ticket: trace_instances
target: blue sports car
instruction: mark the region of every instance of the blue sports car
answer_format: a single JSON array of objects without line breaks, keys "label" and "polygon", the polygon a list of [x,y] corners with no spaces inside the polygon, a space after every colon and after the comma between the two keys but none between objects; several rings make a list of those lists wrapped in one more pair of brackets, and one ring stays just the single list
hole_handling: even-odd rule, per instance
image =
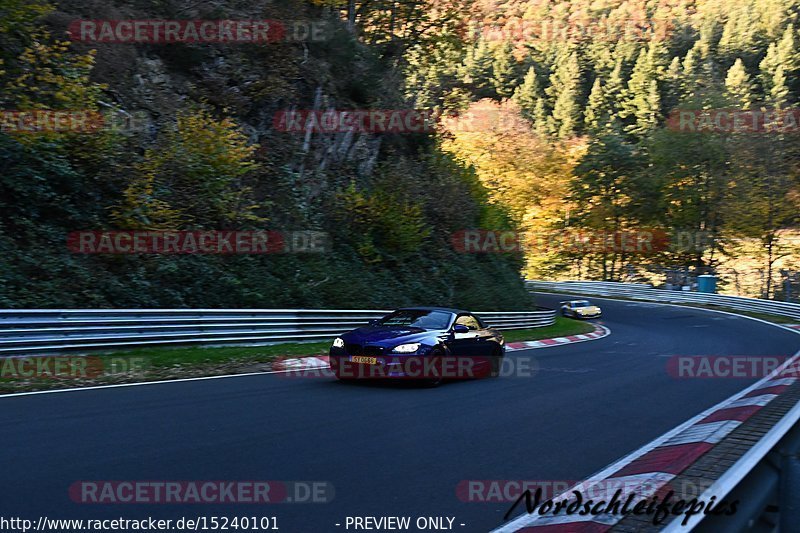
[{"label": "blue sports car", "polygon": [[360,378],[407,378],[420,379],[432,385],[437,385],[445,379],[462,379],[475,377],[498,376],[505,352],[505,346],[502,334],[490,328],[477,316],[464,310],[436,307],[400,308],[388,315],[365,326],[346,333],[335,339],[330,349],[330,366],[337,378],[344,380]]}]

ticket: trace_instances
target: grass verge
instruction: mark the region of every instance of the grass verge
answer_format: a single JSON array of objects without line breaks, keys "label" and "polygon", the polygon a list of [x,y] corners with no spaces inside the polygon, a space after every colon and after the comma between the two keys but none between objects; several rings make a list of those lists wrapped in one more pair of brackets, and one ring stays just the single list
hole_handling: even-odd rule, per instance
[{"label": "grass verge", "polygon": [[506,342],[515,342],[530,341],[588,333],[594,331],[594,327],[590,322],[580,321],[559,316],[556,316],[556,323],[552,326],[542,328],[538,328],[515,330],[505,330],[503,333]]},{"label": "grass verge", "polygon": [[[95,352],[88,357],[90,371],[85,373],[87,377],[79,377],[84,373],[76,372],[76,377],[52,378],[23,377],[18,361],[12,364],[4,359],[0,359],[0,376],[0,394],[139,382],[270,371],[272,363],[278,359],[327,354],[332,338],[321,341],[306,343],[287,343],[253,347],[226,346],[222,347],[194,346],[172,347],[158,347],[111,352]],[[590,323],[568,319],[558,316],[553,326],[538,328],[502,331],[507,342],[529,341],[585,333],[594,329]],[[63,358],[68,361],[74,361],[73,356],[61,355],[50,359]]]}]

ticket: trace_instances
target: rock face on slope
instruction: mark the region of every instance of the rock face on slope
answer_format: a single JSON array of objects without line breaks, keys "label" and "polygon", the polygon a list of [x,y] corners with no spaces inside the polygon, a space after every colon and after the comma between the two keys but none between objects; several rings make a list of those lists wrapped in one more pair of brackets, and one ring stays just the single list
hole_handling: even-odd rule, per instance
[{"label": "rock face on slope", "polygon": [[[530,303],[519,278],[520,258],[457,253],[449,245],[452,232],[481,225],[486,200],[472,172],[437,149],[437,140],[429,133],[404,134],[363,131],[283,131],[276,127],[276,114],[299,111],[408,109],[412,104],[403,97],[404,82],[397,58],[360,41],[331,8],[306,2],[261,0],[225,2],[180,0],[150,1],[60,0],[41,22],[55,39],[68,39],[76,53],[96,52],[90,80],[103,86],[94,105],[114,113],[133,126],[126,137],[111,144],[97,138],[57,139],[57,145],[25,145],[0,132],[0,162],[7,171],[0,182],[0,197],[11,199],[14,209],[0,209],[0,242],[13,251],[0,258],[0,305],[8,307],[300,307],[373,308],[426,303],[492,309],[530,308]],[[68,233],[85,230],[126,230],[114,215],[123,201],[146,202],[154,199],[186,212],[175,230],[246,229],[325,232],[331,245],[324,253],[251,255],[75,255],[63,244]],[[70,33],[84,21],[176,20],[267,20],[285,25],[285,38],[263,43],[157,43],[101,42]],[[180,114],[199,112],[215,121],[232,123],[254,149],[247,174],[226,180],[226,189],[215,193],[216,154],[181,153],[194,150],[191,131],[174,140]],[[221,201],[254,215],[229,221],[206,217],[209,208]],[[140,228],[148,229],[148,217],[139,217]],[[209,140],[198,132],[197,143]]]},{"label": "rock face on slope", "polygon": [[[309,135],[274,131],[273,116],[280,111],[298,109],[326,110],[381,107],[381,102],[400,101],[399,85],[386,83],[384,79],[395,78],[390,64],[381,65],[368,48],[358,42],[330,10],[303,2],[274,2],[267,0],[243,3],[227,3],[178,1],[150,5],[133,1],[117,3],[66,0],[57,3],[57,11],[47,17],[56,35],[67,35],[78,49],[95,49],[97,53],[93,79],[108,86],[107,103],[139,117],[146,117],[151,135],[191,103],[204,102],[224,109],[238,120],[253,142],[271,146],[270,152],[282,154],[282,164],[303,176],[325,171],[336,165],[348,164],[361,175],[368,176],[375,167],[381,144],[381,137],[352,133]],[[152,19],[205,21],[230,20],[268,20],[283,27],[280,40],[261,43],[165,43],[102,42],[100,29],[88,33],[83,37],[72,35],[82,20],[98,21],[95,28],[102,28],[100,21],[115,21]]]}]

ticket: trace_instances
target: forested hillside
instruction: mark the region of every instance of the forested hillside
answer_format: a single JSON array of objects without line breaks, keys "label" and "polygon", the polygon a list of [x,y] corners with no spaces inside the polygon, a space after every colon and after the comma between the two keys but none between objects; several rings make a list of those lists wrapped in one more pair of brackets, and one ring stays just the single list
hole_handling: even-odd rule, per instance
[{"label": "forested hillside", "polygon": [[[691,0],[622,2],[618,1],[478,1],[480,14],[461,29],[469,37],[466,46],[442,46],[433,54],[411,48],[407,95],[417,97],[420,105],[467,110],[485,116],[489,108],[502,117],[487,131],[456,131],[446,143],[446,150],[473,164],[497,202],[511,207],[531,236],[527,270],[530,276],[663,281],[662,272],[672,269],[698,273],[717,272],[733,292],[770,297],[780,293],[780,275],[796,274],[800,264],[799,213],[800,142],[797,107],[800,94],[800,4],[795,0]],[[551,235],[567,231],[594,234],[652,227],[694,236],[694,245],[675,247],[658,254],[638,255],[607,247],[595,253],[579,246],[553,246]],[[775,113],[761,118],[759,131],[717,127],[718,110]],[[679,126],[682,110],[708,110],[712,127],[696,130]],[[530,130],[517,128],[515,116],[527,118]]]},{"label": "forested hillside", "polygon": [[[0,135],[0,247],[0,305],[7,307],[298,307],[374,308],[414,304],[460,305],[476,309],[527,309],[532,305],[520,281],[521,256],[459,254],[449,247],[449,235],[456,230],[485,225],[512,228],[512,222],[501,206],[488,205],[487,194],[473,171],[442,150],[434,135],[351,133],[300,135],[274,130],[273,115],[285,109],[395,109],[409,106],[403,93],[402,48],[371,42],[339,16],[337,8],[308,2],[86,1],[41,2],[0,0],[2,62],[0,98],[4,110],[95,110],[119,118],[121,128],[103,128],[90,134],[69,132],[20,134],[5,128]],[[67,249],[67,235],[77,230],[231,230],[326,231],[329,245],[323,252],[250,255],[76,254]],[[200,43],[144,44],[88,43],[68,38],[69,25],[79,19],[268,19],[324,27],[324,40],[298,39],[256,44]],[[426,47],[426,36],[417,34],[409,43]]]},{"label": "forested hillside", "polygon": [[[117,118],[123,126],[96,131],[23,134],[4,128],[0,135],[0,305],[15,307],[157,307],[161,306],[304,307],[387,307],[415,303],[449,304],[482,309],[529,308],[519,276],[663,281],[665,271],[720,273],[723,288],[751,295],[781,296],[781,273],[799,269],[800,135],[798,127],[739,129],[683,127],[681,111],[755,110],[772,118],[800,119],[800,2],[796,0],[555,1],[537,0],[451,0],[57,1],[0,0],[0,98],[4,110],[95,110]],[[329,236],[326,252],[243,255],[75,254],[66,247],[68,233],[86,230],[213,230],[321,231]],[[76,20],[280,20],[288,34],[267,43],[148,43],[90,42],[75,37]],[[293,110],[423,110],[438,118],[437,126],[420,132],[281,130],[275,117]],[[690,246],[669,246],[644,255],[605,246],[595,249],[563,245],[563,234],[602,234],[644,230],[690,236]],[[530,241],[525,253],[460,253],[451,235],[470,228],[521,231]],[[320,30],[315,39],[301,33],[302,28]]]}]

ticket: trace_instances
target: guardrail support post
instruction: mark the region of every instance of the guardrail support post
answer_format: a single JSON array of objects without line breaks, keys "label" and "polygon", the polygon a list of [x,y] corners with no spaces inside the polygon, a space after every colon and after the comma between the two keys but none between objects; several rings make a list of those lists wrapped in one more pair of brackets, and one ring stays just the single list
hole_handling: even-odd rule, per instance
[{"label": "guardrail support post", "polygon": [[792,453],[785,453],[782,458],[779,492],[779,533],[795,531],[800,521],[800,479],[800,455],[796,452]]}]

